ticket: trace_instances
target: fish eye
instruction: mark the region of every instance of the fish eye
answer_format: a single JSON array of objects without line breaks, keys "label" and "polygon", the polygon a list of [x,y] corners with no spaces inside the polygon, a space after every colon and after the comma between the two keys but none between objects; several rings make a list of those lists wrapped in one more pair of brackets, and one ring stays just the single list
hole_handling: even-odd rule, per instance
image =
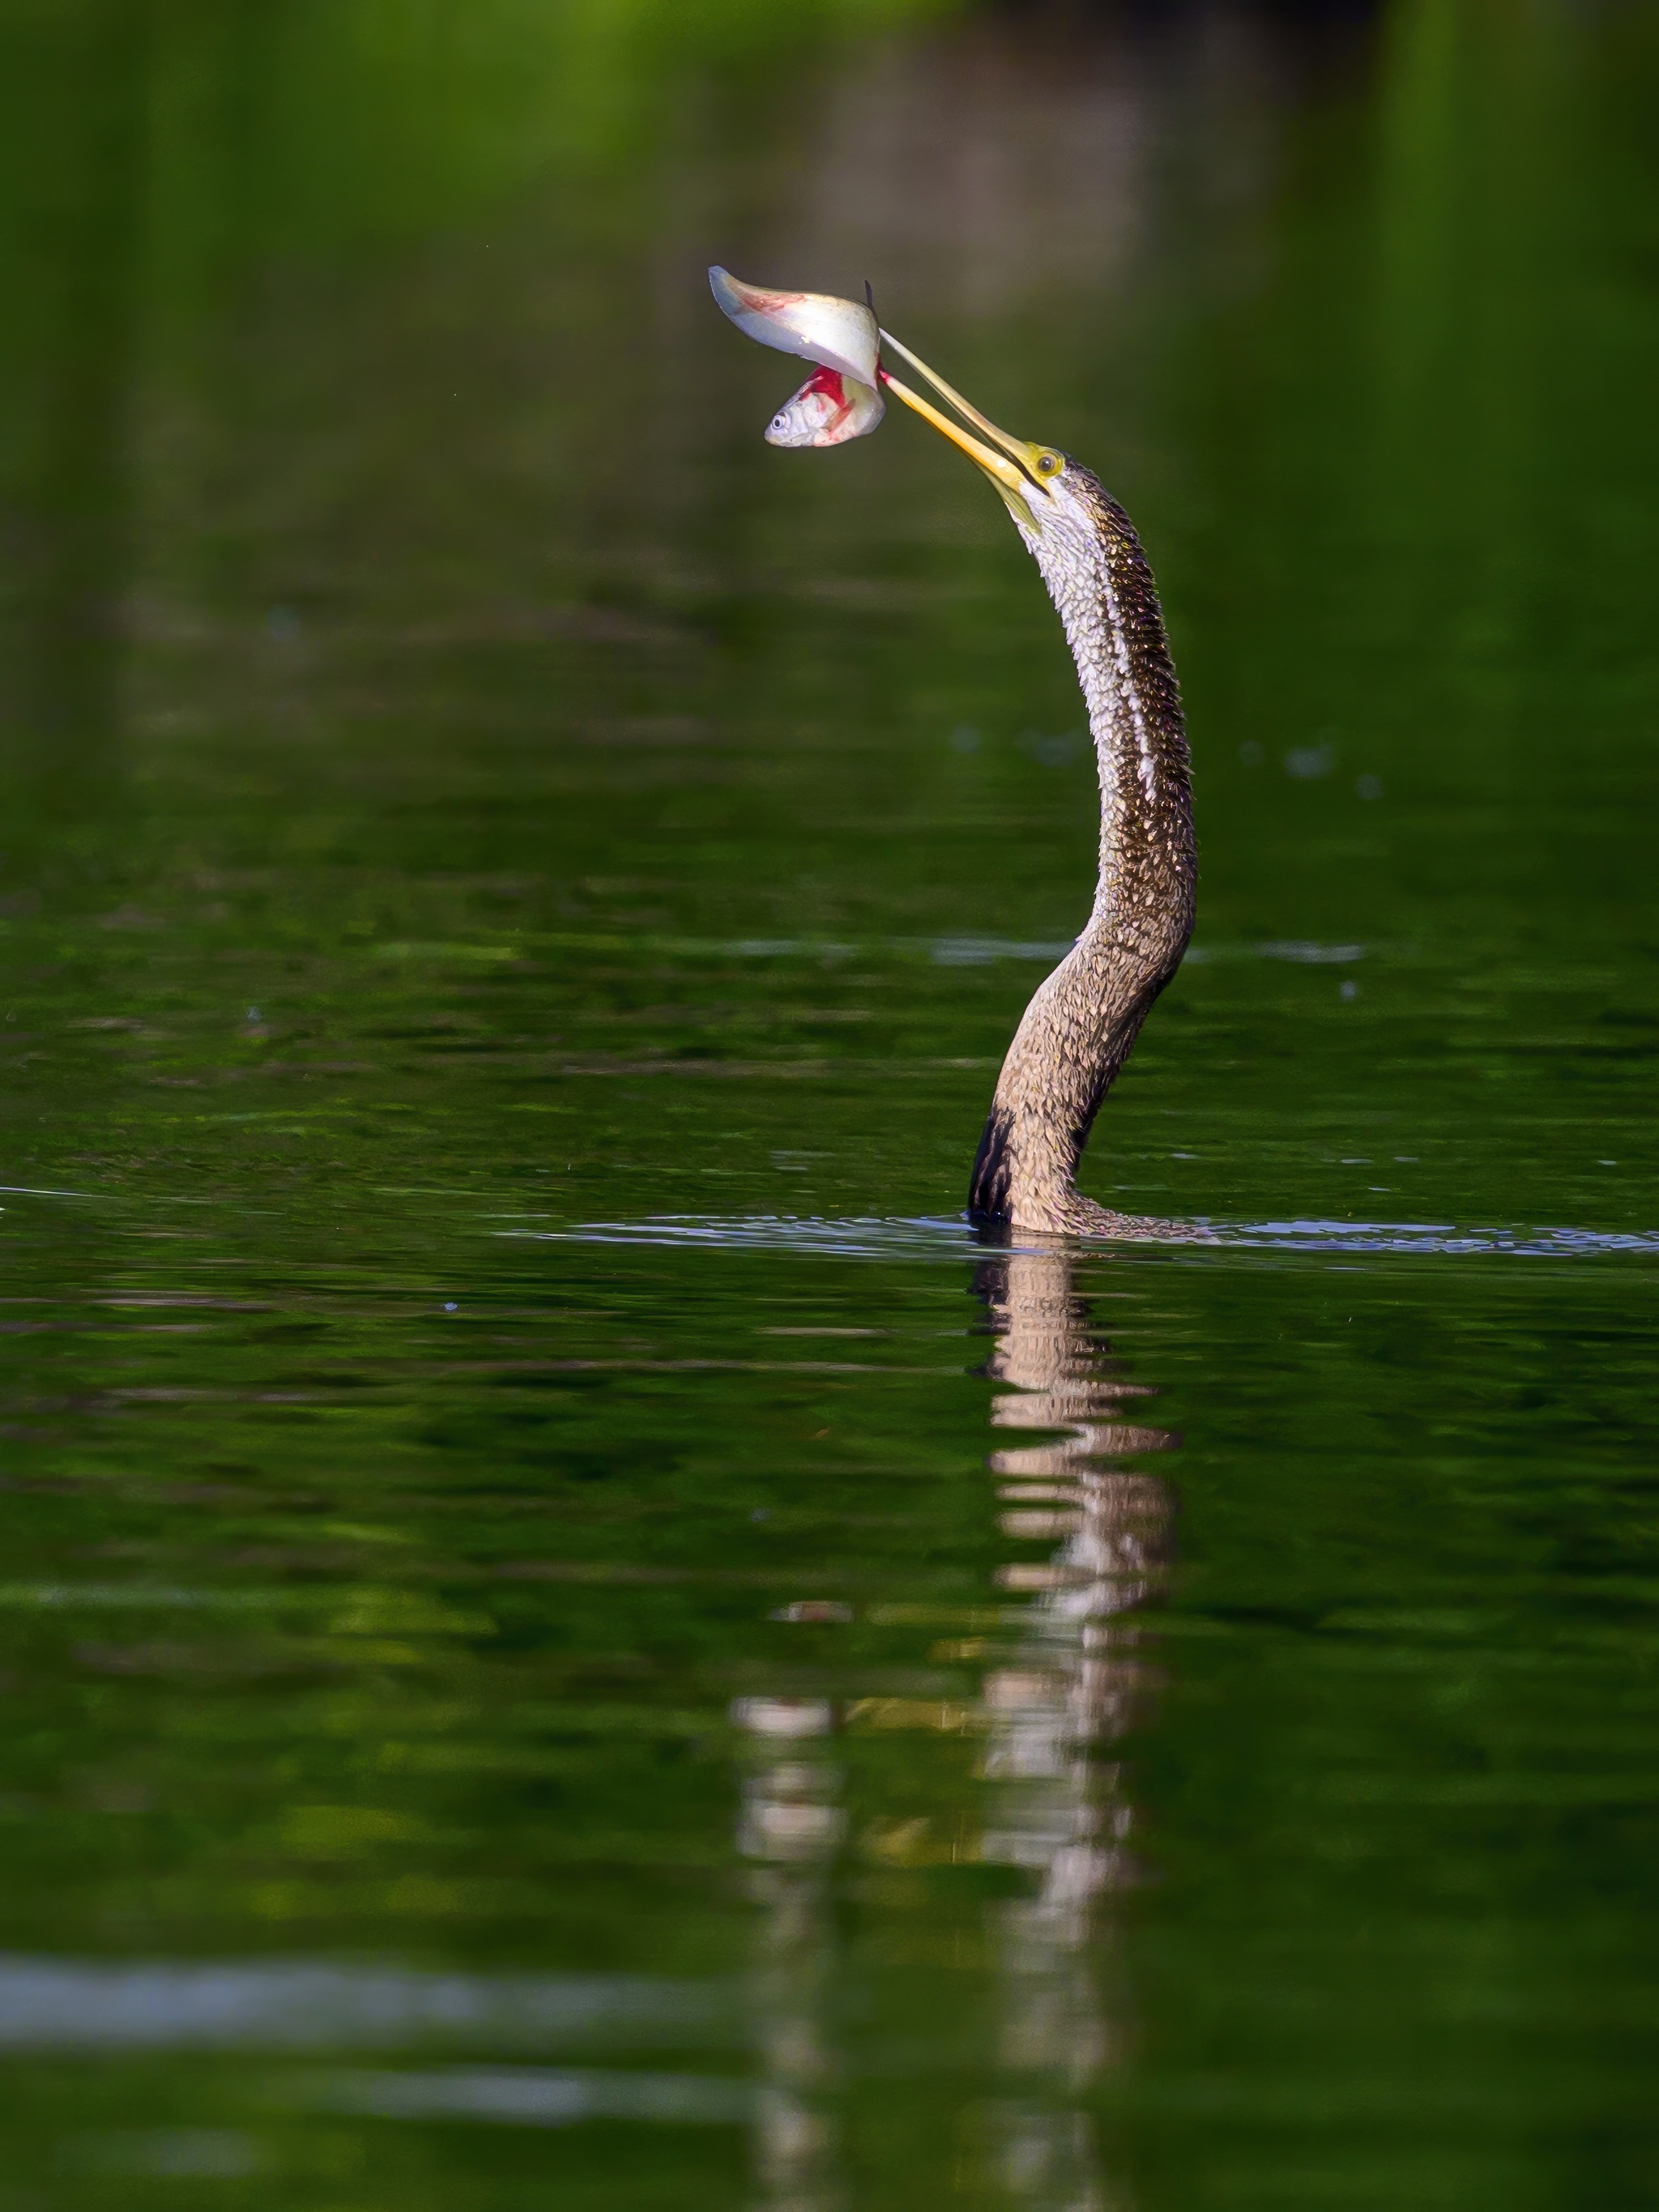
[{"label": "fish eye", "polygon": [[1043,450],[1037,455],[1035,465],[1037,475],[1045,478],[1051,477],[1059,472],[1063,465],[1062,456],[1050,450]]}]

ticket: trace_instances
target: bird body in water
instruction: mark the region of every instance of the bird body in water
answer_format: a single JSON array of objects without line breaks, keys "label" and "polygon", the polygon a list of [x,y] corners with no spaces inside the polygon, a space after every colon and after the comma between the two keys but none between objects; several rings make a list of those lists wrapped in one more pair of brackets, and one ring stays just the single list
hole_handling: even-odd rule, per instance
[{"label": "bird body in water", "polygon": [[[766,343],[817,359],[829,330],[831,368],[899,398],[970,456],[998,489],[1054,599],[1078,671],[1097,754],[1101,800],[1099,868],[1091,914],[1071,951],[1031,998],[1003,1064],[972,1173],[969,1209],[976,1220],[1024,1231],[1085,1236],[1191,1236],[1190,1227],[1115,1214],[1077,1190],[1076,1169],[1098,1109],[1128,1056],[1152,1003],[1178,968],[1194,926],[1196,865],[1189,758],[1176,676],[1152,571],[1130,520],[1091,471],[1057,450],[1003,433],[868,316],[868,351],[861,356],[855,303],[746,287],[718,270],[710,273],[717,299],[740,325]],[[921,373],[963,420],[955,422],[890,374],[877,349],[883,343]],[[878,405],[867,422],[812,434],[772,435],[774,443],[839,442],[880,420]],[[787,408],[773,427],[793,421]]]}]

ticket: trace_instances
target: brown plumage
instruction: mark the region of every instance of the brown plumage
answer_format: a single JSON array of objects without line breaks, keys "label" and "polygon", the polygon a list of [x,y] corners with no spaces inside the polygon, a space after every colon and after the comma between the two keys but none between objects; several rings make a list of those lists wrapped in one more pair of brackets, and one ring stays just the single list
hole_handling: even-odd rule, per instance
[{"label": "brown plumage", "polygon": [[975,1218],[1027,1230],[1100,1235],[1190,1234],[1181,1227],[1115,1214],[1076,1191],[1075,1170],[1097,1110],[1127,1057],[1149,1009],[1179,965],[1193,927],[1196,869],[1189,759],[1176,677],[1152,572],[1128,517],[1089,471],[1066,458],[1061,471],[1024,495],[1030,522],[1008,501],[1059,611],[1080,678],[1097,756],[1102,807],[1099,873],[1092,914],[1073,950],[1032,996],[1005,1060],[974,1169],[969,1205]]}]

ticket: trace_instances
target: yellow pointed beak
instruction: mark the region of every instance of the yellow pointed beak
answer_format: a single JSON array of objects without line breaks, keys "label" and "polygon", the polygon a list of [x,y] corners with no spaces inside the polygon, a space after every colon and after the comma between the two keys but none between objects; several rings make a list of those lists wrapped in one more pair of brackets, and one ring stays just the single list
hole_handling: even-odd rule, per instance
[{"label": "yellow pointed beak", "polygon": [[1026,494],[1036,480],[1036,458],[1044,449],[1030,441],[1018,440],[997,427],[904,345],[884,330],[879,333],[884,344],[915,368],[956,410],[994,443],[989,444],[959,425],[884,368],[880,371],[884,386],[970,458],[991,478],[1017,520],[1030,526],[1035,520]]}]

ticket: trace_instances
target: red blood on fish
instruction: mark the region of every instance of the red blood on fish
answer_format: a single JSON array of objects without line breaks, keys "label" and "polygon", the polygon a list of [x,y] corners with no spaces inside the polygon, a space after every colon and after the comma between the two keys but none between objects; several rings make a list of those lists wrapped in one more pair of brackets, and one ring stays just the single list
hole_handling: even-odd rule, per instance
[{"label": "red blood on fish", "polygon": [[846,393],[842,372],[820,365],[802,388],[802,396],[807,393],[822,393],[833,402],[839,411],[824,428],[827,433],[838,429],[850,410],[851,404]]}]

